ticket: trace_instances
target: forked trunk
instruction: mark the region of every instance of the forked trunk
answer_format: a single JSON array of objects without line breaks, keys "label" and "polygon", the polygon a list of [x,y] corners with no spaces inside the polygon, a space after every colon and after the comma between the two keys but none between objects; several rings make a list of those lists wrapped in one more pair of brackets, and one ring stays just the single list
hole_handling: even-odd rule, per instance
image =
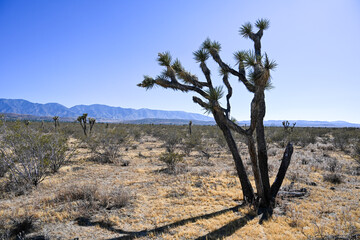
[{"label": "forked trunk", "polygon": [[223,133],[224,136],[230,151],[233,157],[235,164],[237,172],[242,188],[244,199],[244,201],[250,203],[254,203],[255,199],[254,191],[250,182],[244,166],[240,155],[235,141],[233,137],[230,129],[224,124],[222,120],[224,120],[220,114],[220,116],[215,113],[214,112],[214,117],[217,123],[217,124]]},{"label": "forked trunk", "polygon": [[247,136],[247,144],[251,162],[256,186],[257,192],[257,196],[261,198],[262,198],[263,194],[263,189],[260,172],[259,169],[257,156],[255,144],[254,140],[252,136]]}]

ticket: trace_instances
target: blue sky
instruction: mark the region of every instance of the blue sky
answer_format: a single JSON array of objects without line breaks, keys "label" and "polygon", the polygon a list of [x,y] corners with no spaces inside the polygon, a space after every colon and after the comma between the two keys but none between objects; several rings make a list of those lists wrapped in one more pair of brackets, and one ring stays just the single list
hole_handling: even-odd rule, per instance
[{"label": "blue sky", "polygon": [[[156,76],[162,69],[156,62],[157,52],[170,51],[174,58],[179,58],[186,69],[203,77],[192,54],[208,36],[222,44],[221,56],[226,63],[236,64],[232,55],[234,51],[252,49],[252,43],[238,34],[239,27],[246,22],[254,22],[259,18],[268,18],[271,23],[262,40],[262,50],[278,63],[278,67],[272,75],[275,88],[266,92],[267,109],[266,120],[343,120],[360,124],[360,76],[360,1],[341,0],[255,1],[213,1],[209,0],[147,1],[134,0],[130,1],[48,0],[0,0],[0,98],[19,98],[39,103],[57,102],[68,107],[79,104],[104,104],[138,109],[143,108],[174,110],[203,113],[202,109],[192,102],[192,95],[159,88],[149,91],[136,87],[145,75]],[[232,101],[232,116],[239,120],[248,120],[251,96],[236,79],[231,78],[234,94]],[[220,84],[217,66],[209,62],[215,83]]]}]

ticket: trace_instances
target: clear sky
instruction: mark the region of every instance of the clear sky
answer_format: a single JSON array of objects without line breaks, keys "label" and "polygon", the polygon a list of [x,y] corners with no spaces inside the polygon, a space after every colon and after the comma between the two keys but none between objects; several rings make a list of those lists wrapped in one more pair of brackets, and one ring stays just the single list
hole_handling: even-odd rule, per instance
[{"label": "clear sky", "polygon": [[[76,0],[0,0],[0,98],[19,98],[39,103],[57,102],[69,107],[79,104],[103,104],[131,108],[146,108],[204,113],[202,109],[192,101],[192,95],[158,88],[149,91],[135,86],[143,80],[143,75],[157,76],[162,69],[156,62],[157,52],[170,51],[174,58],[179,58],[186,69],[203,77],[192,54],[208,36],[222,44],[221,56],[226,63],[236,64],[232,55],[234,51],[252,49],[252,43],[238,34],[239,27],[247,21],[254,22],[259,18],[269,18],[271,27],[266,31],[262,40],[262,50],[279,64],[272,76],[275,88],[266,92],[267,108],[266,120],[343,120],[360,124],[360,59],[360,1],[356,0],[241,1],[183,0],[172,1],[124,0]],[[232,116],[239,120],[248,120],[251,96],[236,79],[232,78],[234,93],[232,100]],[[218,78],[218,68],[210,63],[214,80]]]}]

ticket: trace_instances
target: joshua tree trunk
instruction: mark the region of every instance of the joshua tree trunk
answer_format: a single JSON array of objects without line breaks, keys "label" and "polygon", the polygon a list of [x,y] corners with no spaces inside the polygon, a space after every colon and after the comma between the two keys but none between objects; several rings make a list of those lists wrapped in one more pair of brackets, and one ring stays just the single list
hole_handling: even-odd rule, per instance
[{"label": "joshua tree trunk", "polygon": [[264,89],[260,88],[256,91],[254,98],[257,100],[258,112],[257,110],[256,136],[258,151],[258,161],[261,179],[263,189],[260,203],[260,207],[268,208],[270,205],[270,187],[268,171],[268,160],[264,130],[263,119],[265,115],[265,110]]},{"label": "joshua tree trunk", "polygon": [[221,130],[223,134],[233,158],[237,172],[242,188],[244,199],[244,201],[250,203],[254,203],[255,199],[254,192],[251,184],[248,177],[246,170],[244,166],[240,155],[235,141],[229,128],[229,127],[224,124],[225,120],[220,118],[225,116],[220,116],[219,117],[217,113],[214,113],[214,117],[217,124]]},{"label": "joshua tree trunk", "polygon": [[256,148],[253,136],[252,135],[248,135],[250,136],[247,136],[247,140],[248,150],[250,157],[252,169],[254,176],[255,183],[257,191],[257,195],[259,196],[263,196],[263,189],[258,162],[256,150]]}]

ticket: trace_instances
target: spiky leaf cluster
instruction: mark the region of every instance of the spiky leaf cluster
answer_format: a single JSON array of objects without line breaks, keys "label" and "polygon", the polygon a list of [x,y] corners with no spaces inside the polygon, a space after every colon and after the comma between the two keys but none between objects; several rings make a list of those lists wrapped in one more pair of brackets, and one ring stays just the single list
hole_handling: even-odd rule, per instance
[{"label": "spiky leaf cluster", "polygon": [[246,51],[238,51],[233,54],[236,61],[236,64],[240,64],[241,63],[246,59],[247,53]]},{"label": "spiky leaf cluster", "polygon": [[257,59],[255,53],[252,51],[248,51],[244,53],[244,63],[245,67],[255,67],[255,66],[257,63]]},{"label": "spiky leaf cluster", "polygon": [[265,19],[261,18],[263,19],[258,19],[255,24],[257,28],[259,28],[261,30],[265,30],[269,28],[270,22],[268,19]]},{"label": "spiky leaf cluster", "polygon": [[172,67],[176,72],[177,73],[184,71],[184,69],[181,63],[178,59],[177,59],[173,62]]},{"label": "spiky leaf cluster", "polygon": [[207,38],[203,43],[201,47],[202,48],[208,50],[208,51],[215,50],[219,52],[221,49],[221,44],[219,42],[215,41],[211,41],[210,38]]},{"label": "spiky leaf cluster", "polygon": [[244,38],[248,38],[252,32],[252,24],[249,22],[248,22],[243,25],[241,27],[239,31],[239,32]]},{"label": "spiky leaf cluster", "polygon": [[195,62],[201,63],[199,62],[204,62],[209,58],[209,54],[208,50],[207,50],[203,48],[197,51],[193,52],[194,58],[197,61]]},{"label": "spiky leaf cluster", "polygon": [[219,75],[223,77],[228,77],[229,73],[230,72],[228,72],[222,68],[220,68],[219,71]]},{"label": "spiky leaf cluster", "polygon": [[218,87],[211,88],[207,90],[206,91],[207,95],[208,94],[210,102],[211,101],[216,101],[220,100],[223,96],[224,92],[223,94],[223,86],[216,86]]},{"label": "spiky leaf cluster", "polygon": [[169,52],[162,52],[164,53],[159,53],[158,56],[157,60],[161,66],[170,66],[171,64],[172,58]]},{"label": "spiky leaf cluster", "polygon": [[149,89],[153,88],[155,84],[155,80],[149,76],[146,75],[145,74],[144,79],[141,83],[137,84],[138,87],[142,87],[148,90]]},{"label": "spiky leaf cluster", "polygon": [[269,59],[266,53],[265,54],[264,66],[267,70],[271,70],[276,68],[277,67],[277,63],[273,60],[269,60]]}]

